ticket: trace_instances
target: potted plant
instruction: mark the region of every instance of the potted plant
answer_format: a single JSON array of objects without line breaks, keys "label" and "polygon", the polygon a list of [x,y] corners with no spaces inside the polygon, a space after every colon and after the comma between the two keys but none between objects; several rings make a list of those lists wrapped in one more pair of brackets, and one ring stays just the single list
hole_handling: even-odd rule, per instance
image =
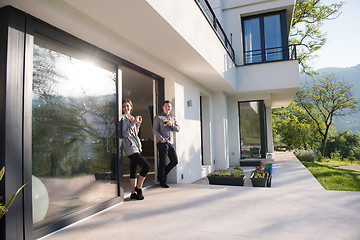
[{"label": "potted plant", "polygon": [[[5,197],[1,196],[0,197],[0,220],[4,214],[5,216],[5,214],[15,199],[16,196],[22,189],[26,184],[25,184],[17,190],[10,198],[6,203],[5,203],[3,199]],[[5,171],[5,167],[3,167],[0,171],[0,181],[1,181],[4,175]]]},{"label": "potted plant", "polygon": [[250,178],[253,186],[256,187],[266,187],[268,186],[269,172],[264,169],[265,168],[260,167],[256,167],[255,170],[252,171],[251,176]]},{"label": "potted plant", "polygon": [[216,172],[209,173],[207,177],[209,181],[209,184],[216,185],[225,185],[240,186],[244,186],[245,176],[240,168],[237,169],[233,171],[229,170],[223,170],[221,169]]}]

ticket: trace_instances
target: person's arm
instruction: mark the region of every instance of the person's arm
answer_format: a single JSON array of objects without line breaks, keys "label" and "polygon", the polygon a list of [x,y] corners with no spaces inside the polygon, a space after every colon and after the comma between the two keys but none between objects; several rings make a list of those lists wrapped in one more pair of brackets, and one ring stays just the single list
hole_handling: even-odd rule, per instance
[{"label": "person's arm", "polygon": [[161,142],[165,140],[161,135],[159,131],[160,126],[160,122],[158,117],[157,116],[154,118],[153,129],[153,133],[155,136],[158,142],[159,141]]},{"label": "person's arm", "polygon": [[134,122],[134,124],[136,128],[136,134],[138,134],[141,126],[142,121],[141,123],[141,121],[135,124]]},{"label": "person's arm", "polygon": [[134,126],[135,124],[128,119],[127,117],[123,117],[122,131],[123,137],[130,137],[131,135],[131,130]]},{"label": "person's arm", "polygon": [[177,122],[174,116],[173,118],[173,123],[172,127],[173,131],[179,132],[180,128],[180,127]]}]

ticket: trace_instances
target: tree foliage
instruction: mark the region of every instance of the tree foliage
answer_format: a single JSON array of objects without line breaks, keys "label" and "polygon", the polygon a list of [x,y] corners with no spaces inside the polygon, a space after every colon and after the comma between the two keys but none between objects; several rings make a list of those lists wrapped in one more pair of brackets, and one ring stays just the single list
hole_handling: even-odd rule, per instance
[{"label": "tree foliage", "polygon": [[317,139],[320,137],[317,131],[314,131],[315,128],[314,123],[309,117],[305,110],[298,106],[293,102],[286,108],[272,109],[273,119],[273,129],[275,140],[275,144],[285,145],[290,149],[314,149],[318,147]]},{"label": "tree foliage", "polygon": [[323,33],[319,30],[325,21],[337,18],[341,14],[340,10],[344,2],[332,3],[328,5],[324,4],[322,0],[298,0],[296,1],[289,43],[299,45],[297,49],[297,54],[301,67],[301,71],[309,75],[316,73],[309,64],[308,62],[315,57],[314,53],[322,47],[326,42],[326,33]]},{"label": "tree foliage", "polygon": [[352,134],[347,130],[345,131],[339,131],[337,135],[335,136],[330,137],[325,149],[325,156],[330,157],[331,153],[338,152],[341,157],[343,158],[354,157],[358,159],[360,159],[360,136],[356,135],[357,134]]},{"label": "tree foliage", "polygon": [[358,100],[353,95],[351,89],[354,86],[337,80],[334,75],[324,75],[324,79],[319,82],[316,82],[312,85],[308,84],[299,90],[295,98],[296,105],[305,110],[308,115],[313,121],[315,124],[315,128],[321,137],[321,154],[324,155],[325,148],[327,139],[328,139],[330,127],[332,124],[335,116],[342,116],[356,111],[357,109]]},{"label": "tree foliage", "polygon": [[[34,175],[42,177],[68,177],[77,174],[100,172],[109,172],[114,162],[116,150],[116,100],[115,89],[113,94],[100,95],[100,96],[89,94],[85,91],[77,96],[68,96],[62,93],[65,83],[69,81],[66,73],[59,65],[67,63],[68,65],[75,66],[76,59],[40,46],[34,45],[34,52],[32,127],[32,167]],[[114,82],[114,90],[115,88],[115,73],[108,73],[107,78]]]}]

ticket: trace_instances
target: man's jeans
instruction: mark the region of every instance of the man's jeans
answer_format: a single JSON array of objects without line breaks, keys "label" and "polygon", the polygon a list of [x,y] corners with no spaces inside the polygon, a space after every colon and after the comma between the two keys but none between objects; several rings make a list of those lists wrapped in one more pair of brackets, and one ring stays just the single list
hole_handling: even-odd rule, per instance
[{"label": "man's jeans", "polygon": [[[172,144],[166,142],[164,143],[158,142],[157,145],[159,152],[159,157],[158,176],[158,180],[161,184],[166,182],[166,177],[171,170],[178,164],[178,160],[176,152]],[[170,161],[168,165],[165,165],[166,161],[166,156],[168,156]]]}]

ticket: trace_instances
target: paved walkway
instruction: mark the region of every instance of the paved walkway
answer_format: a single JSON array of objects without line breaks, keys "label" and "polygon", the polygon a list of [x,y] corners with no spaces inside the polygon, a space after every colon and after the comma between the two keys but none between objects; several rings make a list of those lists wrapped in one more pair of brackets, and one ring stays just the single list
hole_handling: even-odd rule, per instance
[{"label": "paved walkway", "polygon": [[46,240],[75,239],[79,240],[104,239],[169,239],[174,240],[181,239],[262,239],[266,240],[297,239],[337,239],[360,240],[360,192],[326,191],[297,159],[292,153],[275,153],[272,184],[272,188],[263,188],[209,185],[203,180],[195,184],[171,184],[169,190],[157,187],[148,189],[145,193],[145,201],[127,201],[108,210],[102,212],[45,238]]}]

